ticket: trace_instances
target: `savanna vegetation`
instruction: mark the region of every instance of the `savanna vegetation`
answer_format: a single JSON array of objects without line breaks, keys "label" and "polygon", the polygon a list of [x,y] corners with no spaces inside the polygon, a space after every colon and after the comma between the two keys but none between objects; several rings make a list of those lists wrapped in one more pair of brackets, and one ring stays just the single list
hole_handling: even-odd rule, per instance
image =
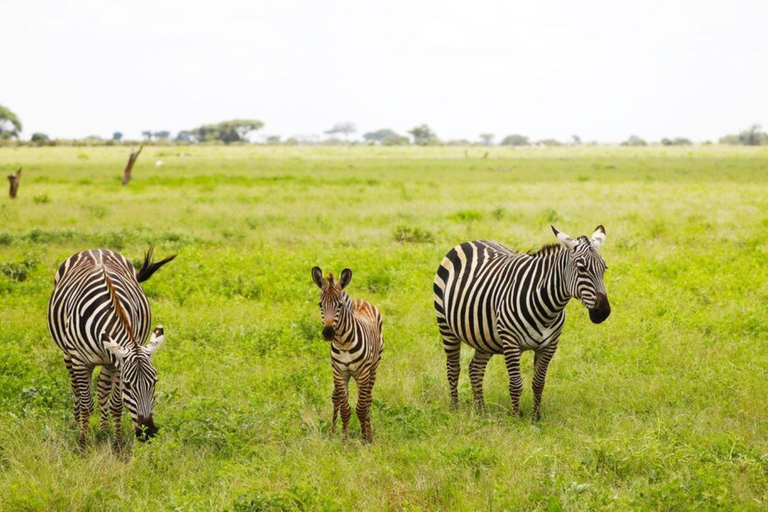
[{"label": "savanna vegetation", "polygon": [[[216,147],[145,147],[127,187],[120,184],[127,148],[85,147],[0,148],[0,170],[8,174],[23,165],[24,174],[17,199],[0,198],[0,509],[11,511],[88,510],[250,511],[271,510],[764,510],[768,504],[768,410],[765,391],[768,366],[768,152],[765,148],[679,147],[555,147],[538,151],[505,147]],[[606,284],[614,314],[602,325],[592,325],[584,308],[573,300],[559,350],[550,367],[540,423],[530,421],[532,353],[524,354],[523,417],[511,417],[503,358],[492,359],[486,377],[486,413],[473,411],[466,367],[471,351],[464,349],[459,411],[450,410],[444,356],[432,309],[432,277],[442,257],[455,243],[474,238],[493,239],[523,251],[554,242],[550,223],[576,237],[604,223],[608,242],[600,249],[608,266]],[[130,440],[123,455],[115,456],[92,416],[93,445],[79,453],[67,372],[46,328],[46,309],[56,266],[66,257],[85,248],[110,247],[137,261],[151,243],[159,256],[177,251],[178,257],[144,285],[157,322],[165,326],[167,342],[153,358],[160,377],[154,415],[161,434],[149,445]],[[375,443],[363,445],[355,416],[348,445],[329,435],[332,377],[310,270],[314,264],[334,273],[349,265],[354,272],[349,294],[375,302],[384,316],[385,349],[371,410]]]}]

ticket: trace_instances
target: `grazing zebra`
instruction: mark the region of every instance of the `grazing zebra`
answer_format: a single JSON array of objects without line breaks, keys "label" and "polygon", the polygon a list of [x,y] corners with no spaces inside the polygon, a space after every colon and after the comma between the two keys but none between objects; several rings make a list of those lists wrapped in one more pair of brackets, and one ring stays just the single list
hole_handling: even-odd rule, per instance
[{"label": "grazing zebra", "polygon": [[91,392],[92,373],[95,366],[101,366],[97,387],[100,415],[100,426],[103,431],[108,427],[108,410],[112,413],[116,449],[122,445],[121,427],[122,408],[125,403],[132,419],[136,435],[141,440],[154,435],[157,430],[153,420],[154,389],[157,378],[150,357],[165,339],[162,325],[155,328],[148,344],[142,345],[150,333],[151,313],[148,301],[139,283],[147,280],[163,265],[174,259],[175,254],[159,262],[152,262],[153,247],[149,247],[140,270],[135,271],[133,264],[120,254],[107,250],[88,250],[73,255],[61,264],[55,276],[55,283],[48,310],[48,327],[53,340],[64,353],[64,361],[71,378],[71,385],[74,396],[74,416],[80,428],[79,444],[82,449],[87,443],[88,420],[94,408]]},{"label": "grazing zebra", "polygon": [[333,371],[334,387],[332,398],[334,406],[332,420],[332,433],[335,429],[337,416],[340,410],[343,428],[343,439],[346,440],[348,435],[348,425],[351,415],[348,399],[349,377],[355,378],[358,389],[357,415],[360,422],[364,441],[370,443],[373,439],[370,415],[371,398],[377,370],[384,347],[382,332],[382,318],[377,308],[368,302],[361,300],[352,301],[345,291],[352,278],[352,272],[348,267],[342,271],[339,282],[335,282],[332,272],[325,279],[320,268],[316,266],[312,270],[312,280],[321,289],[319,305],[322,313],[323,327],[322,333],[324,338],[331,342],[331,363]]},{"label": "grazing zebra", "polygon": [[460,351],[462,341],[476,350],[468,368],[476,406],[483,408],[483,378],[487,364],[494,354],[503,354],[510,379],[509,388],[514,415],[518,413],[523,384],[520,372],[520,359],[522,351],[534,349],[533,402],[533,417],[539,419],[541,399],[548,365],[555,352],[565,319],[565,307],[571,298],[577,298],[588,310],[592,323],[600,323],[607,319],[611,311],[603,280],[606,265],[597,250],[607,237],[602,224],[595,229],[590,241],[584,236],[574,239],[551,226],[560,244],[547,245],[535,252],[524,254],[517,253],[498,243],[485,241],[473,241],[460,244],[447,253],[437,271],[434,282],[434,305],[447,359],[447,373],[453,406],[458,404],[457,382],[460,370]]}]

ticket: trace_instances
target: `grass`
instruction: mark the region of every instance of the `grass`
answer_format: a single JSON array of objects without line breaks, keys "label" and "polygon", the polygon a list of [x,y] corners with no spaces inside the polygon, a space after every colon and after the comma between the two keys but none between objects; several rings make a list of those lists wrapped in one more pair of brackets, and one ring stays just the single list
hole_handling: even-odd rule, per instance
[{"label": "grass", "polygon": [[[560,148],[540,151],[464,148],[324,148],[238,147],[144,148],[128,187],[119,185],[126,148],[0,148],[0,172],[25,167],[17,200],[0,199],[0,504],[1,510],[410,510],[764,510],[768,504],[768,406],[765,398],[768,331],[768,151],[748,148]],[[455,243],[474,238],[493,239],[525,251],[553,241],[549,223],[574,236],[590,233],[597,224],[605,224],[609,238],[601,250],[609,268],[605,280],[614,313],[604,325],[592,325],[581,305],[572,302],[558,353],[551,364],[540,423],[530,422],[532,355],[524,355],[524,418],[511,418],[503,358],[492,359],[486,378],[487,414],[472,411],[466,366],[471,351],[464,349],[459,411],[450,411],[443,355],[432,308],[432,278],[441,258]],[[177,251],[180,256],[145,284],[156,322],[166,326],[167,342],[154,358],[160,376],[155,414],[162,435],[150,445],[129,442],[127,457],[114,457],[92,418],[93,446],[84,454],[77,453],[68,380],[60,354],[47,333],[45,314],[55,268],[64,258],[85,248],[110,247],[137,261],[150,243],[159,257]],[[386,347],[375,389],[372,413],[375,445],[362,446],[355,417],[348,445],[329,435],[331,372],[309,269],[315,264],[337,273],[347,265],[355,271],[349,293],[375,302],[384,314]]]}]

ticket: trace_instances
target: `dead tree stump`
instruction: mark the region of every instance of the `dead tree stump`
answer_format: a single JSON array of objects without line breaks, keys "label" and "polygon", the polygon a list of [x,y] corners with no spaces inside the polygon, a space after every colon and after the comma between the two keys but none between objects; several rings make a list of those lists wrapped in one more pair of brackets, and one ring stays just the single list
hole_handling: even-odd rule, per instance
[{"label": "dead tree stump", "polygon": [[134,165],[137,159],[143,148],[143,143],[137,151],[131,152],[128,162],[124,170],[122,182],[122,186],[128,184],[131,178],[131,173]]},{"label": "dead tree stump", "polygon": [[19,168],[15,174],[9,174],[7,177],[10,183],[10,187],[9,194],[10,198],[12,199],[16,198],[20,182],[21,173],[23,168]]}]

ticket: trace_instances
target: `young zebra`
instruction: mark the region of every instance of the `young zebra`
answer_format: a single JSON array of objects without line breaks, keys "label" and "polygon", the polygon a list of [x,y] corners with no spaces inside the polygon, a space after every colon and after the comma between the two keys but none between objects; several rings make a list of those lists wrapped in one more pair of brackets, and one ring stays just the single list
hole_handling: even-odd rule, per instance
[{"label": "young zebra", "polygon": [[61,264],[55,276],[55,285],[48,307],[48,327],[53,340],[64,353],[64,361],[71,378],[71,385],[74,396],[75,421],[80,427],[79,447],[84,448],[87,443],[88,420],[94,408],[91,392],[91,377],[95,366],[102,366],[98,379],[98,396],[100,412],[100,427],[104,431],[108,425],[108,410],[112,413],[114,428],[114,444],[116,449],[122,445],[121,422],[123,403],[127,406],[138,438],[142,440],[155,434],[157,430],[153,420],[154,389],[157,378],[150,357],[165,339],[162,326],[156,327],[148,344],[141,346],[150,333],[151,313],[148,301],[139,283],[145,281],[163,265],[174,259],[174,255],[156,263],[152,261],[153,247],[146,252],[142,267],[136,272],[132,263],[120,254],[107,250],[90,250],[75,254]]},{"label": "young zebra", "polygon": [[321,289],[319,305],[322,313],[323,327],[322,333],[324,338],[331,342],[331,363],[334,377],[332,433],[335,429],[337,416],[340,410],[343,428],[343,438],[346,442],[348,434],[348,425],[351,415],[348,399],[349,378],[354,378],[358,388],[358,399],[356,410],[361,426],[364,441],[370,443],[373,439],[370,415],[371,398],[377,370],[384,347],[382,332],[382,318],[377,308],[368,302],[361,300],[352,301],[345,291],[351,280],[353,274],[349,268],[343,270],[337,284],[331,272],[324,280],[322,270],[316,266],[312,270],[312,280]]},{"label": "young zebra", "polygon": [[487,364],[494,354],[503,354],[510,379],[509,389],[514,414],[518,413],[523,384],[520,372],[520,356],[524,350],[534,350],[533,403],[533,417],[539,419],[541,399],[548,365],[555,352],[565,319],[565,307],[572,297],[578,298],[588,310],[592,323],[602,323],[610,314],[611,310],[603,282],[604,271],[607,267],[597,251],[607,236],[602,225],[596,228],[590,240],[584,236],[574,239],[551,226],[560,244],[549,245],[529,254],[517,253],[498,243],[485,241],[466,242],[456,246],[444,258],[434,279],[434,305],[447,359],[447,372],[452,403],[458,404],[457,384],[459,373],[460,350],[462,341],[476,350],[468,368],[476,406],[483,408],[483,378]]}]

